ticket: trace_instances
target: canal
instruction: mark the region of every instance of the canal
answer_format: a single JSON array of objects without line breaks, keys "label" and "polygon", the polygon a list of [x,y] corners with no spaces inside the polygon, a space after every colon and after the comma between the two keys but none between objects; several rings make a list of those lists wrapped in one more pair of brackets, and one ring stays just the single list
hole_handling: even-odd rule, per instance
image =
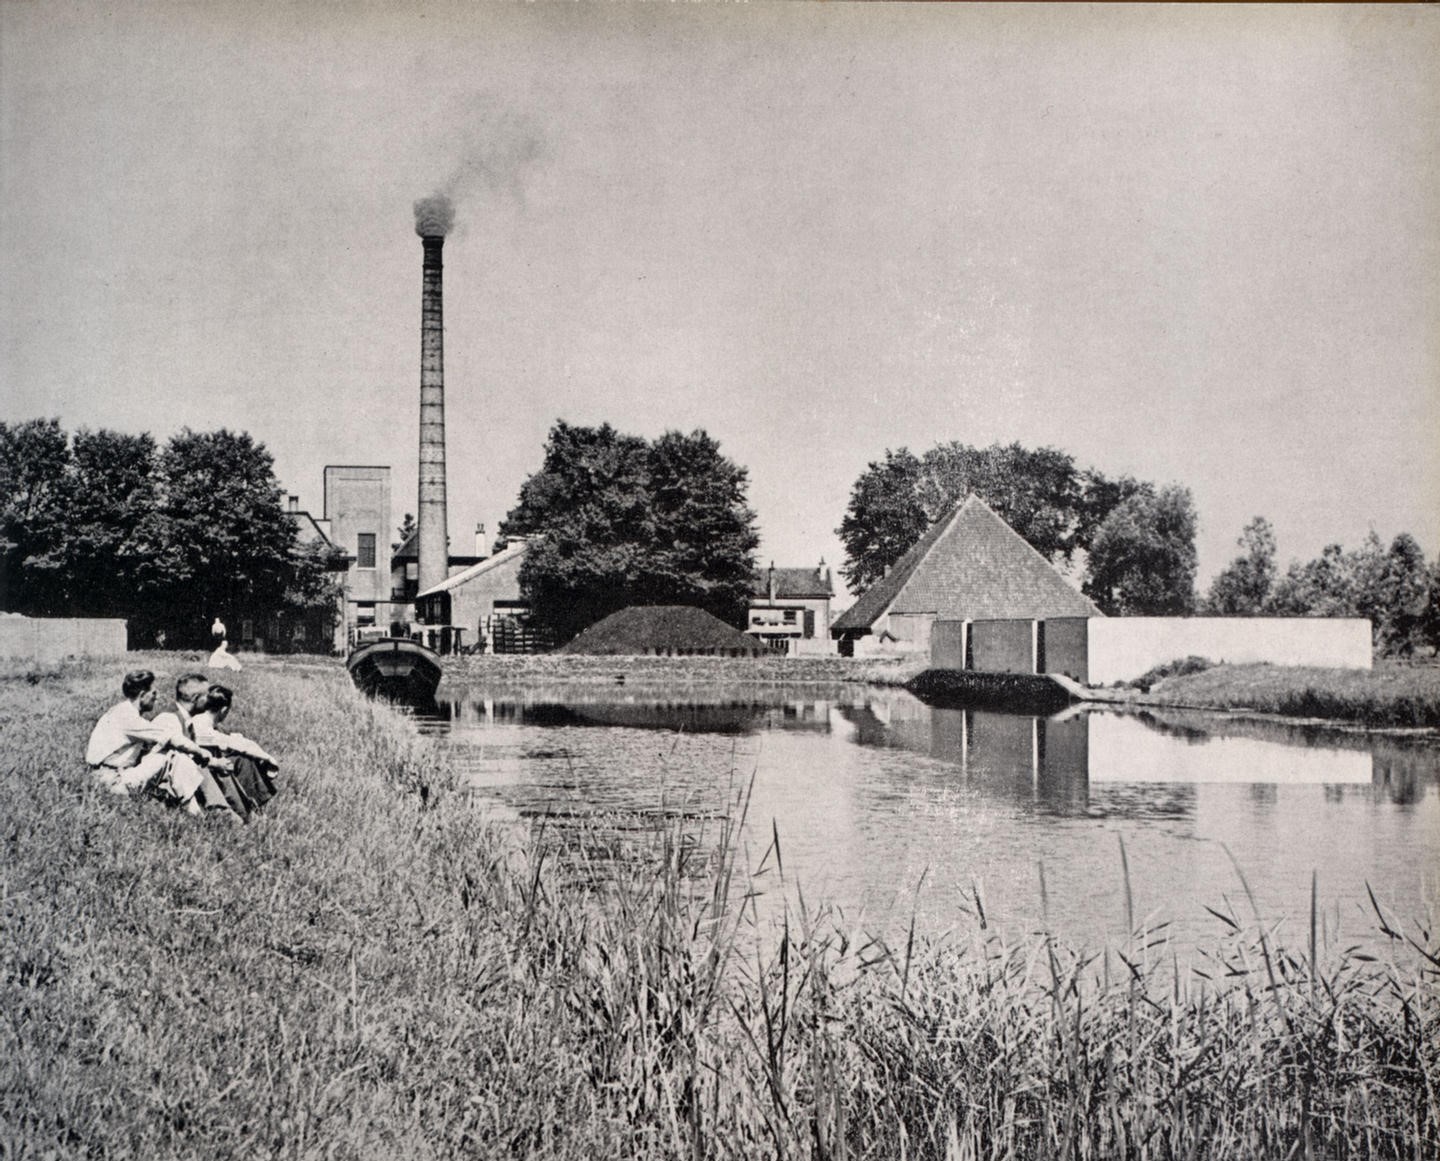
[{"label": "canal", "polygon": [[1298,944],[1308,937],[1313,875],[1323,939],[1332,944],[1378,939],[1372,893],[1393,926],[1427,921],[1440,894],[1440,755],[1433,743],[1179,711],[1139,714],[1092,710],[1045,717],[930,706],[901,689],[859,686],[735,685],[643,689],[591,684],[470,687],[415,716],[418,730],[441,741],[476,793],[503,815],[525,821],[548,846],[594,864],[652,849],[657,831],[678,830],[703,849],[719,841],[726,820],[740,821],[739,862],[762,915],[778,915],[781,902],[829,907],[844,928],[897,938],[911,925],[932,938],[975,930],[982,909],[987,929],[1015,939],[1044,929],[1079,947],[1121,940],[1132,923],[1162,929],[1182,951],[1205,944],[1225,926],[1211,911],[1279,925],[1281,938]]}]

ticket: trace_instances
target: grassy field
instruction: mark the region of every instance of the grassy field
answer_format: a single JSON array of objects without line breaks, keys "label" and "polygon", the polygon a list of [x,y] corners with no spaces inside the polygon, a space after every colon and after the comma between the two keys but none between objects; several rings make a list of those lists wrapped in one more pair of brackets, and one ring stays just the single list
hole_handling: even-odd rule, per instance
[{"label": "grassy field", "polygon": [[1243,709],[1288,716],[1341,720],[1371,727],[1440,728],[1440,664],[1417,664],[1381,661],[1370,671],[1255,665],[1222,665],[1199,672],[1167,677],[1139,701],[1198,708]]},{"label": "grassy field", "polygon": [[[1043,939],[1006,946],[977,923],[965,942],[887,947],[839,928],[822,908],[792,912],[783,931],[759,930],[744,902],[745,872],[724,851],[703,864],[678,830],[627,870],[586,887],[556,875],[520,832],[500,828],[395,717],[358,699],[335,664],[246,659],[233,722],[283,757],[283,792],[250,827],[215,824],[98,792],[79,758],[90,722],[115,696],[118,671],[86,665],[0,678],[0,727],[6,740],[0,811],[0,1157],[293,1158],[457,1157],[806,1158],[1416,1158],[1440,1153],[1440,1005],[1435,942],[1426,929],[1385,916],[1391,951],[1379,959],[1327,944],[1313,924],[1305,947],[1277,948],[1257,917],[1217,914],[1215,943],[1191,968],[1171,962],[1160,933],[1139,932],[1127,946],[1085,955]],[[132,658],[174,678],[175,654]]]}]

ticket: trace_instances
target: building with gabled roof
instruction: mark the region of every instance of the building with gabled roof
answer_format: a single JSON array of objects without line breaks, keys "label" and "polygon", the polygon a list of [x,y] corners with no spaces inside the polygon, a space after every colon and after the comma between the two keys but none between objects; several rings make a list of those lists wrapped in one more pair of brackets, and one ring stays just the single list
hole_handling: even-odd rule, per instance
[{"label": "building with gabled roof", "polygon": [[936,620],[961,621],[1095,617],[1104,615],[980,498],[972,493],[928,528],[922,537],[831,626],[843,655],[928,651],[931,628]]},{"label": "building with gabled roof", "polygon": [[520,571],[529,546],[523,538],[512,538],[503,549],[463,569],[414,597],[419,624],[413,630],[427,640],[441,638],[440,629],[446,630],[451,648],[477,648],[484,652],[529,652],[538,644],[528,626],[529,607],[521,595]]},{"label": "building with gabled roof", "polygon": [[830,603],[834,596],[833,578],[823,559],[817,568],[778,568],[773,565],[753,573],[748,601],[746,632],[793,656],[834,654],[835,646],[830,633]]}]

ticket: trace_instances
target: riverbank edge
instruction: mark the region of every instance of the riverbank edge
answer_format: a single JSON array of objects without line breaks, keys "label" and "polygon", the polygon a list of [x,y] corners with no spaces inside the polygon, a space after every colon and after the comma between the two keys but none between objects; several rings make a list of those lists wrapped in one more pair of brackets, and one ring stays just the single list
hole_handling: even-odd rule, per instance
[{"label": "riverbank edge", "polygon": [[[848,934],[823,908],[797,911],[775,940],[742,955],[736,937],[745,913],[722,903],[740,870],[726,854],[704,859],[678,834],[598,892],[490,824],[442,756],[389,710],[358,699],[337,668],[270,663],[236,674],[238,724],[282,755],[282,794],[252,827],[204,825],[155,805],[100,793],[77,758],[93,715],[114,700],[112,668],[90,664],[0,681],[0,718],[11,746],[3,773],[3,936],[0,955],[0,1119],[18,1152],[133,1157],[544,1155],[548,1157],[796,1157],[913,1155],[1053,1155],[1081,1141],[1088,1155],[1123,1155],[1166,1133],[1176,1156],[1254,1157],[1306,1155],[1309,1140],[1389,1143],[1380,1155],[1410,1155],[1440,1140],[1436,993],[1411,966],[1364,961],[1320,941],[1292,956],[1225,908],[1211,957],[1229,970],[1222,983],[1166,979],[1163,938],[1141,926],[1123,961],[1074,954],[1044,938],[1006,947],[977,923],[967,942],[894,948]],[[159,654],[146,658],[167,686],[193,662]]]}]

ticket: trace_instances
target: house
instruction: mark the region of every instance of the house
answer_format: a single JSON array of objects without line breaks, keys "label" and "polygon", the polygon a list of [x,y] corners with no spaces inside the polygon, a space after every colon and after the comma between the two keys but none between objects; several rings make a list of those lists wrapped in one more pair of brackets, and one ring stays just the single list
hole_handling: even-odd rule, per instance
[{"label": "house", "polygon": [[835,645],[831,637],[830,604],[834,596],[833,582],[830,570],[822,559],[817,568],[776,568],[772,562],[769,568],[754,573],[748,605],[746,632],[791,656],[829,655],[835,653]]},{"label": "house", "polygon": [[416,595],[415,605],[421,636],[436,638],[436,645],[456,648],[478,648],[485,652],[529,652],[543,645],[528,626],[528,607],[521,597],[519,573],[529,546],[523,538],[512,538],[503,550],[461,569],[444,581]]},{"label": "house", "polygon": [[[344,580],[354,565],[354,557],[341,551],[334,558],[333,573],[339,575],[342,590],[335,607],[309,608],[302,611],[288,610],[259,618],[244,610],[230,612],[232,638],[238,647],[271,652],[333,652],[344,647]],[[330,522],[300,508],[298,495],[287,495],[285,514],[293,528],[297,543],[301,545],[317,545],[323,549],[336,549]]]},{"label": "house", "polygon": [[1102,616],[1101,612],[982,500],[972,493],[936,522],[893,566],[834,621],[831,630],[842,656],[929,652],[932,625],[938,620],[972,623],[977,621]]}]

